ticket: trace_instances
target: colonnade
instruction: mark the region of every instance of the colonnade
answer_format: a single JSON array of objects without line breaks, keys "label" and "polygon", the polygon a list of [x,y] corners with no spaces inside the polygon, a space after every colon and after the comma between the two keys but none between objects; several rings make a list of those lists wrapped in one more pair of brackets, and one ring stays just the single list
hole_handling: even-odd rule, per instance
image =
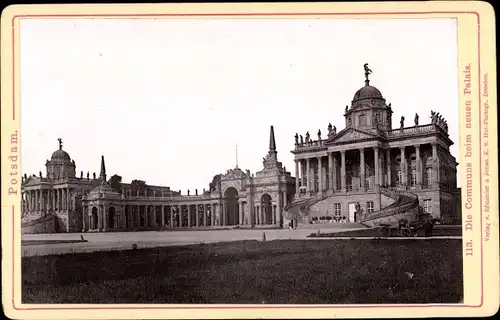
[{"label": "colonnade", "polygon": [[45,214],[49,212],[56,212],[74,210],[74,203],[72,202],[71,189],[69,188],[58,188],[54,189],[42,189],[24,190],[22,198],[23,212],[28,213]]},{"label": "colonnade", "polygon": [[[376,146],[368,148],[350,149],[335,151],[319,154],[313,154],[304,158],[295,159],[295,175],[301,179],[296,179],[295,191],[297,195],[304,193],[310,194],[316,192],[346,192],[351,190],[348,187],[346,171],[346,153],[356,150],[359,154],[359,159],[355,159],[355,163],[359,160],[359,168],[365,168],[365,155],[366,149],[370,149],[374,152],[371,165],[374,170],[373,180],[376,188],[382,185],[387,186],[394,186],[392,174],[391,163],[396,160],[392,155],[392,150],[399,149],[401,178],[397,185],[404,188],[409,184],[408,177],[408,165],[407,152],[406,148],[414,148],[416,157],[416,179],[415,183],[417,187],[421,187],[424,169],[422,164],[421,149],[421,144],[409,146],[400,146],[396,148],[381,148]],[[437,144],[432,143],[432,179],[431,183],[434,188],[439,181],[439,173],[440,163],[437,148]],[[364,191],[372,188],[368,188],[365,174],[365,170],[359,170],[359,190]],[[328,160],[327,168],[324,168],[324,160],[325,156]],[[317,174],[317,187],[313,183]],[[340,163],[340,169],[338,171],[339,161]],[[340,171],[340,180],[338,175]]]}]

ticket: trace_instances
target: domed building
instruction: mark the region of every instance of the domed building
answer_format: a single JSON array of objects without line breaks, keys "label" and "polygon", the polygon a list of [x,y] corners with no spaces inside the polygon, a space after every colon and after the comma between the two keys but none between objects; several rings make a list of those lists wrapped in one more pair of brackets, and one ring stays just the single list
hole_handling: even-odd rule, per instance
[{"label": "domed building", "polygon": [[22,191],[23,197],[23,220],[22,229],[24,233],[69,232],[98,232],[128,230],[152,230],[178,228],[232,228],[237,226],[242,228],[269,227],[283,227],[283,209],[293,198],[295,180],[278,159],[273,126],[271,126],[268,154],[263,158],[263,169],[252,175],[249,170],[242,170],[237,166],[223,174],[217,174],[207,189],[199,193],[196,188],[194,194],[188,190],[187,195],[176,191],[171,191],[169,187],[147,185],[144,181],[135,180],[130,183],[123,183],[111,177],[108,181],[104,158],[102,156],[99,178],[95,173],[90,177],[88,171],[85,178],[82,170],[79,178],[75,177],[75,163],[62,148],[61,139],[59,148],[46,163],[47,173],[45,177],[32,175],[23,177]]},{"label": "domed building", "polygon": [[460,218],[460,193],[457,187],[457,161],[450,153],[450,147],[454,143],[449,139],[447,123],[442,117],[430,110],[432,122],[424,124],[419,123],[419,114],[414,114],[414,124],[405,127],[405,117],[401,118],[398,128],[392,129],[392,107],[387,102],[380,90],[370,84],[369,75],[371,71],[366,63],[365,68],[365,85],[356,91],[350,105],[345,107],[345,128],[339,131],[330,124],[326,138],[322,137],[320,129],[315,139],[307,132],[303,135],[295,134],[295,148],[292,152],[295,158],[296,187],[294,201],[285,208],[285,218],[295,221],[299,224],[320,223],[327,221],[344,222],[359,222],[369,225],[396,221],[403,218],[411,221],[431,217],[445,219]]}]

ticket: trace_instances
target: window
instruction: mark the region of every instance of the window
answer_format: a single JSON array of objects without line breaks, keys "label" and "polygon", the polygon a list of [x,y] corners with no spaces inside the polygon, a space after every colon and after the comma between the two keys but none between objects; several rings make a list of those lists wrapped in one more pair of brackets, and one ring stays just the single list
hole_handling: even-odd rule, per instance
[{"label": "window", "polygon": [[380,112],[377,112],[375,116],[375,120],[376,124],[381,124],[382,122],[382,117]]},{"label": "window", "polygon": [[335,203],[334,206],[334,214],[337,215],[341,215],[341,204],[339,203]]},{"label": "window", "polygon": [[430,199],[425,199],[424,202],[424,212],[426,213],[430,213],[428,214],[432,213],[432,200]]},{"label": "window", "polygon": [[366,125],[366,118],[365,114],[361,114],[359,117],[359,125]]},{"label": "window", "polygon": [[346,190],[348,191],[352,191],[352,177],[351,175],[347,175],[346,178]]},{"label": "window", "polygon": [[372,213],[374,210],[374,202],[372,201],[368,201],[367,204],[367,213]]},{"label": "window", "polygon": [[411,176],[410,185],[411,187],[415,187],[416,186],[417,174],[416,170],[417,169],[413,168],[411,170]]},{"label": "window", "polygon": [[427,167],[425,173],[425,177],[426,185],[431,186],[433,182],[433,168],[431,167]]},{"label": "window", "polygon": [[396,183],[398,184],[402,184],[403,180],[402,182],[402,174],[401,170],[397,170],[396,173]]}]

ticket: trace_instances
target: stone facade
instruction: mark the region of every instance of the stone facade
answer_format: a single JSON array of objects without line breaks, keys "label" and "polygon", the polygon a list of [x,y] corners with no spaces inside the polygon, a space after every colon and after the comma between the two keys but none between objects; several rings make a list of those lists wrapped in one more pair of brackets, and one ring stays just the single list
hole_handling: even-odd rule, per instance
[{"label": "stone facade", "polygon": [[356,204],[365,215],[378,212],[395,202],[381,193],[381,187],[387,192],[404,191],[416,196],[415,205],[420,206],[423,212],[438,218],[460,217],[460,208],[453,204],[459,202],[460,194],[457,188],[457,162],[450,152],[450,146],[454,143],[449,139],[447,123],[440,115],[431,111],[431,123],[419,124],[419,114],[415,114],[413,126],[405,126],[403,116],[397,129],[392,129],[392,105],[387,103],[380,91],[369,84],[368,74],[366,74],[365,86],[356,92],[350,106],[345,107],[345,128],[338,132],[330,123],[326,137],[322,137],[319,129],[316,139],[312,139],[310,133],[306,132],[305,136],[295,134],[295,171],[296,181],[294,202],[285,209],[292,212],[294,207],[301,207],[299,220],[308,223],[317,216],[333,216],[341,217],[342,221],[359,222],[355,210]]},{"label": "stone facade", "polygon": [[[171,191],[169,187],[153,186],[145,186],[142,191],[131,184],[120,184],[121,191],[114,190],[107,179],[104,158],[102,157],[100,175],[84,178],[82,172],[80,178],[74,177],[75,168],[74,163],[62,147],[53,154],[46,177],[26,176],[23,180],[23,225],[31,226],[51,215],[56,217],[55,230],[49,231],[45,228],[37,228],[46,232],[93,232],[119,230],[142,230],[176,228],[232,227],[282,227],[284,207],[294,198],[295,180],[278,159],[273,126],[271,129],[268,155],[263,159],[263,169],[252,175],[249,170],[244,171],[237,167],[214,177],[207,190],[183,195],[179,192]],[[61,167],[52,167],[55,162]],[[32,227],[25,230],[36,230]]]},{"label": "stone facade", "polygon": [[[457,187],[457,161],[450,153],[451,141],[448,134],[448,125],[442,116],[431,111],[431,123],[419,124],[419,116],[415,114],[413,126],[405,126],[403,116],[397,129],[392,128],[392,105],[388,104],[378,89],[370,85],[367,72],[364,86],[356,92],[350,106],[345,107],[345,128],[339,131],[330,124],[325,137],[318,131],[314,140],[308,132],[304,135],[295,134],[295,148],[291,151],[295,158],[295,178],[290,174],[278,159],[273,126],[270,131],[269,150],[263,161],[262,169],[254,174],[236,167],[214,177],[207,190],[183,195],[166,187],[120,183],[119,191],[107,181],[104,157],[102,157],[100,177],[80,172],[80,178],[76,177],[76,164],[62,148],[62,142],[46,163],[46,176],[24,175],[22,189],[23,224],[30,230],[43,230],[47,232],[79,232],[121,230],[141,230],[175,228],[237,227],[282,227],[292,221],[296,225],[313,223],[326,217],[347,222],[373,221],[372,217],[383,217],[389,220],[415,213],[446,219],[457,219],[461,218],[460,191]],[[55,216],[54,230],[33,227],[37,221],[47,221],[46,216]]]}]

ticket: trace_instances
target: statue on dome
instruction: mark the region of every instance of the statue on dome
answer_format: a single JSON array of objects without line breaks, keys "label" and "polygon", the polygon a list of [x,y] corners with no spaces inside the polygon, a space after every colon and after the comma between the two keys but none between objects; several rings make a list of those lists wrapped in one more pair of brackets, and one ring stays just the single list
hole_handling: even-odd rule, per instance
[{"label": "statue on dome", "polygon": [[58,140],[59,144],[59,150],[62,150],[62,143],[63,145],[62,140],[61,138],[56,139]]},{"label": "statue on dome", "polygon": [[419,117],[417,113],[415,113],[415,117],[414,120],[415,126],[418,126],[419,124]]},{"label": "statue on dome", "polygon": [[295,144],[298,145],[299,141],[299,137],[297,132],[295,135]]},{"label": "statue on dome", "polygon": [[371,75],[372,71],[370,68],[369,70],[368,63],[365,63],[364,66],[365,75],[366,81],[369,81],[368,77],[370,73]]},{"label": "statue on dome", "polygon": [[404,120],[405,120],[404,116],[401,116],[400,125],[401,128],[404,128]]},{"label": "statue on dome", "polygon": [[318,136],[318,141],[321,141],[321,130],[319,129],[317,134]]}]

